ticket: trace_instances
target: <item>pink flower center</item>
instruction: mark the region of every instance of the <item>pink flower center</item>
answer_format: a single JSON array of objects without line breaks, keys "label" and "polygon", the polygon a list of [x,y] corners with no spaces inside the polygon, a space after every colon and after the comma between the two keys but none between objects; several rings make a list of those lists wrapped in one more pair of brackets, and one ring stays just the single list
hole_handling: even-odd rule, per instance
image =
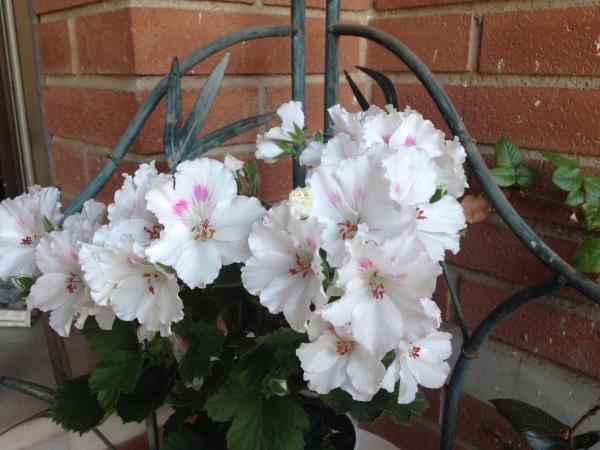
[{"label": "pink flower center", "polygon": [[174,214],[180,216],[182,216],[187,210],[189,206],[189,204],[187,200],[183,199],[181,199],[173,205],[172,209]]},{"label": "pink flower center", "polygon": [[345,355],[349,353],[353,350],[355,344],[354,341],[338,341],[336,344],[336,352],[341,356]]},{"label": "pink flower center", "polygon": [[296,252],[295,256],[296,266],[288,269],[289,274],[293,276],[301,273],[302,278],[306,278],[306,277],[311,269],[310,262],[303,260]]},{"label": "pink flower center", "polygon": [[73,294],[76,290],[77,288],[77,284],[82,282],[82,281],[75,273],[71,272],[67,278],[65,280],[66,285],[66,289],[69,294]]},{"label": "pink flower center", "polygon": [[375,299],[382,299],[385,293],[385,286],[382,280],[377,275],[377,271],[369,278],[369,284],[371,291],[371,296]]},{"label": "pink flower center", "polygon": [[212,228],[207,218],[201,222],[201,226],[194,226],[190,229],[194,235],[194,241],[205,241],[209,239],[213,239],[216,232],[215,228]]},{"label": "pink flower center", "polygon": [[338,193],[337,192],[329,194],[329,199],[332,204],[336,206],[340,204],[341,202],[341,195]]},{"label": "pink flower center", "polygon": [[365,190],[360,187],[357,187],[354,191],[353,195],[355,200],[360,202],[364,202],[366,200],[367,196],[367,194]]},{"label": "pink flower center", "polygon": [[315,241],[314,240],[309,238],[304,241],[304,246],[308,248],[309,250],[314,251],[317,249],[317,245]]},{"label": "pink flower center", "polygon": [[148,287],[147,288],[149,292],[154,296],[156,292],[155,288],[155,284],[158,278],[158,274],[154,273],[153,274],[149,273],[144,273],[142,276],[146,279]]},{"label": "pink flower center", "polygon": [[194,187],[193,196],[194,194],[194,199],[199,202],[204,202],[208,199],[210,198],[210,192],[205,185],[201,184],[196,184]]},{"label": "pink flower center", "polygon": [[389,143],[391,136],[388,134],[386,134],[382,136],[382,139],[385,144],[389,144]]},{"label": "pink flower center", "polygon": [[405,145],[410,146],[412,146],[416,145],[417,142],[415,137],[410,135],[408,135],[405,139]]},{"label": "pink flower center", "polygon": [[342,239],[342,240],[351,239],[355,236],[358,230],[358,225],[348,220],[338,223],[338,231]]},{"label": "pink flower center", "polygon": [[411,346],[408,353],[409,353],[409,357],[413,359],[416,359],[420,357],[420,354],[421,348],[417,346],[413,345],[411,345]]},{"label": "pink flower center", "polygon": [[31,236],[24,237],[26,238],[21,239],[21,245],[23,245],[28,246],[33,245],[33,240]]},{"label": "pink flower center", "polygon": [[426,220],[427,218],[428,217],[424,214],[424,210],[417,208],[417,220]]},{"label": "pink flower center", "polygon": [[145,232],[149,235],[149,239],[151,240],[155,240],[159,238],[160,237],[160,233],[163,228],[162,226],[157,224],[152,227],[152,229],[145,227],[143,228]]}]

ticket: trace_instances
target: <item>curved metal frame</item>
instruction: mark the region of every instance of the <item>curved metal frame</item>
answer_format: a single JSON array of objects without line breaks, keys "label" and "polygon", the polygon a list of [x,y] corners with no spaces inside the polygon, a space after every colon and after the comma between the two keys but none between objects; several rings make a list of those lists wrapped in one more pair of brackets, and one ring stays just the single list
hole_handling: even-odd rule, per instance
[{"label": "curved metal frame", "polygon": [[[340,0],[327,0],[326,15],[325,92],[325,110],[337,103],[339,76],[339,36],[352,36],[365,38],[384,47],[406,64],[431,96],[452,132],[457,136],[466,150],[468,163],[489,200],[505,223],[526,248],[554,273],[553,277],[515,293],[487,315],[471,334],[467,330],[456,290],[446,265],[442,263],[443,273],[447,280],[456,318],[463,335],[463,343],[460,355],[450,380],[444,410],[440,449],[447,450],[452,448],[458,402],[463,385],[471,363],[483,342],[489,337],[493,330],[515,311],[543,296],[567,286],[572,287],[596,303],[600,304],[600,287],[574,269],[546,245],[518,214],[502,193],[492,177],[474,142],[450,99],[429,69],[414,53],[398,40],[385,32],[368,26],[340,24]],[[292,99],[305,102],[305,9],[304,0],[292,0],[291,13],[291,25],[254,28],[231,34],[216,40],[197,50],[181,62],[181,74],[185,73],[208,57],[235,44],[249,40],[270,37],[291,36],[292,52]],[[65,211],[65,216],[78,211],[86,200],[95,196],[112,175],[150,115],[167,91],[167,75],[154,89],[134,117],[113,151],[95,178]],[[293,171],[294,186],[304,185],[304,170],[295,161]],[[151,445],[156,443],[156,422],[151,417],[148,422]],[[326,137],[331,134],[330,122],[325,111],[324,133]]]}]

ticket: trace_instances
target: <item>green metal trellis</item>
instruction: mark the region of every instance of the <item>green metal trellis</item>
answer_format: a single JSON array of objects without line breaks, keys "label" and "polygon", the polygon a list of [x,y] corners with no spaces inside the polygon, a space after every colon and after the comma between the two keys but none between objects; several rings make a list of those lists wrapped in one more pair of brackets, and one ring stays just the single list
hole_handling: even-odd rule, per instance
[{"label": "green metal trellis", "polygon": [[[467,330],[455,287],[449,282],[450,294],[455,310],[455,315],[464,337],[460,355],[449,382],[444,410],[440,448],[446,450],[452,448],[459,397],[469,368],[481,345],[497,326],[513,312],[541,297],[568,286],[572,287],[594,302],[600,304],[600,287],[574,269],[546,245],[515,211],[497,186],[456,109],[445,92],[426,65],[399,41],[390,35],[373,27],[340,23],[340,0],[327,0],[326,19],[325,84],[325,109],[337,103],[339,71],[338,45],[340,36],[352,36],[365,38],[380,45],[404,62],[424,86],[442,114],[451,131],[458,137],[466,150],[468,164],[495,209],[522,244],[553,272],[553,277],[517,292],[488,314],[470,335]],[[292,99],[305,102],[305,0],[291,0],[291,25],[252,28],[224,36],[202,47],[180,62],[178,75],[184,74],[210,56],[235,44],[259,38],[290,36],[292,57]],[[154,89],[134,117],[113,151],[95,178],[69,206],[65,216],[78,211],[84,202],[97,194],[112,175],[152,112],[167,92],[170,77],[165,76]],[[263,115],[233,124],[203,137],[198,142],[194,155],[198,156],[230,138],[252,127],[264,124],[273,115]],[[49,343],[55,373],[59,379],[69,372],[63,341],[54,339]],[[156,419],[152,416],[147,420],[149,440],[152,448],[157,448]],[[296,161],[293,168],[294,186],[304,185],[304,171]],[[324,136],[330,135],[330,124],[325,113]],[[445,279],[451,280],[447,267],[442,263]],[[203,107],[209,109],[213,101],[208,101]]]}]

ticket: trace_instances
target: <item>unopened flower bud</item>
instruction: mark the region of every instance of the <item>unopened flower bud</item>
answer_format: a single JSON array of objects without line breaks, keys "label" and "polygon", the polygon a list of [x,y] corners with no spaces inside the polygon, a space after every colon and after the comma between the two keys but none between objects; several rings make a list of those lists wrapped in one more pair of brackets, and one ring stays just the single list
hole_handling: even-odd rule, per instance
[{"label": "unopened flower bud", "polygon": [[141,343],[145,341],[151,342],[154,338],[156,334],[156,332],[150,331],[142,325],[139,325],[137,329],[136,333],[138,341]]},{"label": "unopened flower bud", "polygon": [[314,202],[314,198],[310,191],[307,187],[302,188],[298,187],[292,191],[289,195],[289,204],[291,209],[291,213],[296,217],[300,219],[306,219],[311,213]]},{"label": "unopened flower bud", "polygon": [[224,159],[224,165],[235,174],[239,171],[243,169],[245,163],[242,161],[229,154],[227,154]]}]

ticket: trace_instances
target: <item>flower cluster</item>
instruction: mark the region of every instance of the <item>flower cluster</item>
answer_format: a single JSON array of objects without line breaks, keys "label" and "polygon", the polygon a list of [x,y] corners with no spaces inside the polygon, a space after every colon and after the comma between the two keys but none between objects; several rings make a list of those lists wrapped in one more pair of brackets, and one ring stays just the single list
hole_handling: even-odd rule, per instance
[{"label": "flower cluster", "polygon": [[172,325],[185,319],[180,289],[209,289],[225,265],[242,264],[241,279],[245,289],[273,314],[281,313],[291,328],[308,336],[296,351],[309,387],[320,395],[340,387],[356,400],[369,401],[381,388],[398,393],[400,404],[414,400],[418,386],[441,387],[449,371],[450,334],[439,331],[440,311],[431,298],[446,250],[458,252],[460,232],[466,227],[463,211],[456,199],[463,194],[466,185],[463,167],[465,151],[457,141],[449,141],[416,111],[372,108],[356,115],[337,106],[328,110],[333,123],[333,136],[326,143],[319,132],[310,139],[305,136],[302,104],[290,101],[278,110],[283,124],[258,137],[256,157],[270,163],[285,155],[295,156],[308,168],[307,187],[294,190],[287,200],[267,210],[254,195],[258,182],[240,160],[227,156],[225,164],[206,158],[181,162],[173,175],[159,173],[153,163],[143,163],[133,175],[127,175],[109,207],[90,199],[82,211],[61,221],[58,189],[33,187],[26,194],[0,203],[0,277],[29,285],[28,306],[51,312],[50,324],[61,336],[68,336],[73,323],[80,328],[91,315],[101,328],[110,330],[115,319],[137,323],[140,341],[172,335]]},{"label": "flower cluster", "polygon": [[283,125],[258,138],[256,156],[270,162],[289,153],[290,143],[307,147],[300,155],[300,163],[308,167],[307,188],[296,189],[287,201],[270,210],[263,220],[253,226],[249,239],[252,255],[243,269],[243,282],[248,291],[260,297],[261,303],[273,313],[282,312],[293,329],[308,332],[310,342],[301,345],[297,352],[310,388],[321,395],[340,387],[356,400],[369,401],[381,387],[393,393],[398,382],[399,403],[409,403],[414,399],[419,385],[431,388],[441,387],[449,373],[450,333],[440,332],[440,310],[431,299],[445,251],[458,252],[460,233],[466,226],[463,210],[456,198],[463,195],[466,184],[464,169],[465,151],[459,142],[445,140],[444,135],[418,113],[409,109],[401,113],[390,107],[385,110],[375,107],[360,113],[349,113],[338,105],[328,110],[333,123],[333,136],[325,143],[318,133],[310,144],[297,133],[305,127],[301,104],[289,103],[278,110]]}]

